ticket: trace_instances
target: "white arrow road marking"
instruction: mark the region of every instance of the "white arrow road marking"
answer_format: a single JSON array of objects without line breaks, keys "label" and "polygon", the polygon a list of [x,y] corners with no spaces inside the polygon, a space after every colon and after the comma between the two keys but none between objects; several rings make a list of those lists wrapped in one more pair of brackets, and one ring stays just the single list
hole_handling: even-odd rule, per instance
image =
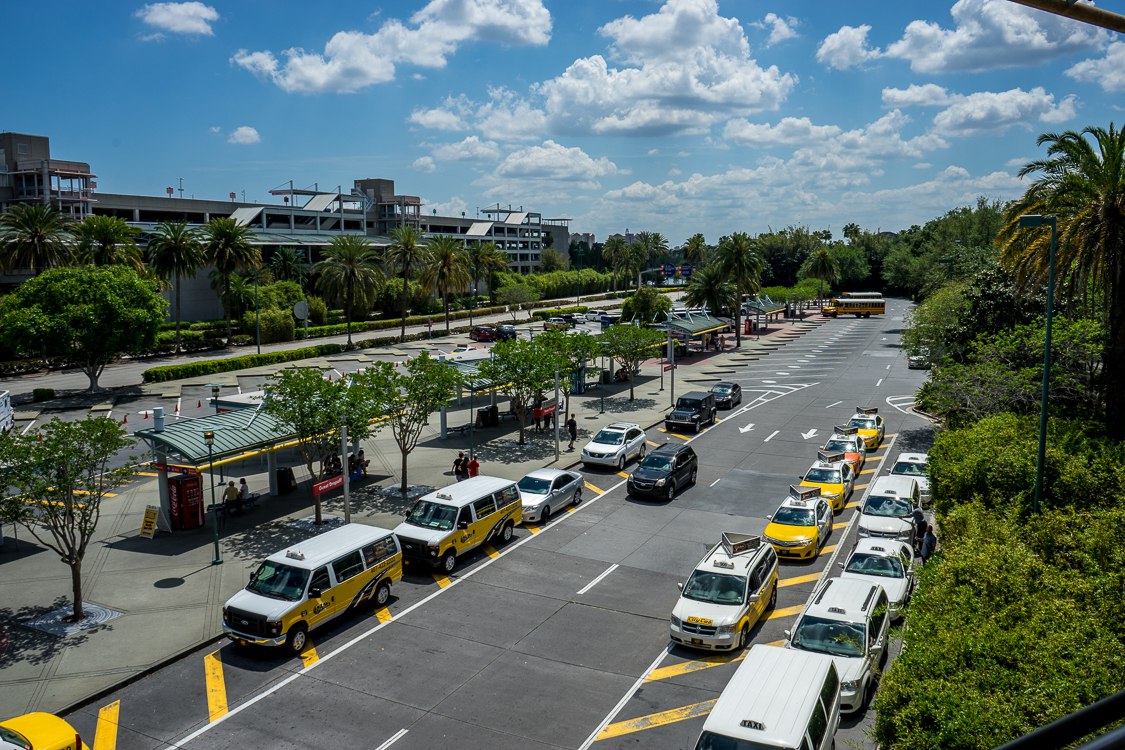
[{"label": "white arrow road marking", "polygon": [[894,396],[886,398],[886,403],[897,410],[905,414],[910,414],[916,416],[911,410],[916,400],[914,395],[905,395],[903,396]]},{"label": "white arrow road marking", "polygon": [[780,430],[775,430],[774,432],[770,434],[767,438],[765,438],[763,442],[768,442],[780,432]]},{"label": "white arrow road marking", "polygon": [[817,430],[818,429],[814,428],[809,431],[805,433],[801,433],[803,439],[809,439],[813,437],[817,434]]},{"label": "white arrow road marking", "polygon": [[753,430],[755,425],[751,423],[746,426],[738,428],[740,433],[745,433]]}]

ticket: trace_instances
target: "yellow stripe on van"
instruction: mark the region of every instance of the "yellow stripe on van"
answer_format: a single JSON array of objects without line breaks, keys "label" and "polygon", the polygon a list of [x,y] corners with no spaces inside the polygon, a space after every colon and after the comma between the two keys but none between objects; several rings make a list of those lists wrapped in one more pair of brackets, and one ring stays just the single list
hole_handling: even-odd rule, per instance
[{"label": "yellow stripe on van", "polygon": [[228,710],[226,692],[222,664],[220,657],[220,651],[216,650],[204,657],[204,663],[206,683],[206,695],[208,707],[209,722],[213,722],[227,714]]},{"label": "yellow stripe on van", "polygon": [[660,712],[608,725],[596,738],[600,741],[698,717],[707,715],[716,704],[717,698]]}]

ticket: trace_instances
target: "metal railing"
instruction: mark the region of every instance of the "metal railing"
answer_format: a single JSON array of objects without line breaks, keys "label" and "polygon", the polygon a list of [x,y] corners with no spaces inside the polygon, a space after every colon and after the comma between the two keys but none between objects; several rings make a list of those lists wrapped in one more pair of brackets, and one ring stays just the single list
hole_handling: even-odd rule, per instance
[{"label": "metal railing", "polygon": [[[1125,691],[1121,691],[1072,713],[1001,746],[998,750],[1043,750],[1049,748],[1063,748],[1109,725],[1125,719]],[[1082,745],[1077,750],[1109,750],[1113,748],[1125,748],[1125,725]]]}]

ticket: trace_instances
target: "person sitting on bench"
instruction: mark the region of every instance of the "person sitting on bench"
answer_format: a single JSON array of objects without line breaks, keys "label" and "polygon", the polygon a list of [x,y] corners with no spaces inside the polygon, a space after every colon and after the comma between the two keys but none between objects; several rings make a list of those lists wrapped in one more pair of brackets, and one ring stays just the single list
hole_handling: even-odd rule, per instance
[{"label": "person sitting on bench", "polygon": [[256,504],[257,497],[256,493],[250,492],[248,485],[244,477],[240,479],[239,494],[239,499],[238,504],[240,509]]},{"label": "person sitting on bench", "polygon": [[229,512],[241,512],[242,508],[242,502],[238,488],[236,488],[234,481],[230,480],[223,493],[223,506]]}]

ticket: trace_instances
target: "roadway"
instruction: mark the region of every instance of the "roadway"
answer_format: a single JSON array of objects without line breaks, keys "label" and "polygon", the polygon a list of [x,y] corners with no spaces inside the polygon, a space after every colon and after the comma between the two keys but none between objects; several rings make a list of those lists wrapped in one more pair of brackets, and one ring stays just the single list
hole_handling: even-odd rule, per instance
[{"label": "roadway", "polygon": [[[647,431],[650,442],[690,440],[701,458],[698,482],[668,503],[631,500],[624,493],[624,477],[610,470],[587,470],[585,501],[544,526],[520,529],[512,543],[467,556],[450,578],[414,568],[395,589],[389,607],[347,615],[314,634],[312,646],[300,658],[215,644],[156,671],[67,717],[99,749],[347,746],[357,744],[382,750],[456,746],[460,748],[692,748],[707,711],[737,666],[740,654],[715,657],[668,645],[668,616],[678,595],[677,585],[724,530],[760,533],[786,490],[809,465],[833,425],[847,420],[856,405],[878,406],[887,421],[887,439],[869,458],[849,507],[838,516],[833,536],[817,560],[805,563],[782,562],[777,607],[753,632],[753,642],[778,643],[823,574],[852,540],[847,533],[863,489],[906,440],[924,448],[928,424],[903,410],[924,377],[908,369],[898,340],[906,302],[890,301],[886,318],[832,320],[772,353],[714,373],[714,379],[738,380],[745,390],[743,403],[697,437]],[[838,738],[867,745],[862,718],[847,720]]]}]

